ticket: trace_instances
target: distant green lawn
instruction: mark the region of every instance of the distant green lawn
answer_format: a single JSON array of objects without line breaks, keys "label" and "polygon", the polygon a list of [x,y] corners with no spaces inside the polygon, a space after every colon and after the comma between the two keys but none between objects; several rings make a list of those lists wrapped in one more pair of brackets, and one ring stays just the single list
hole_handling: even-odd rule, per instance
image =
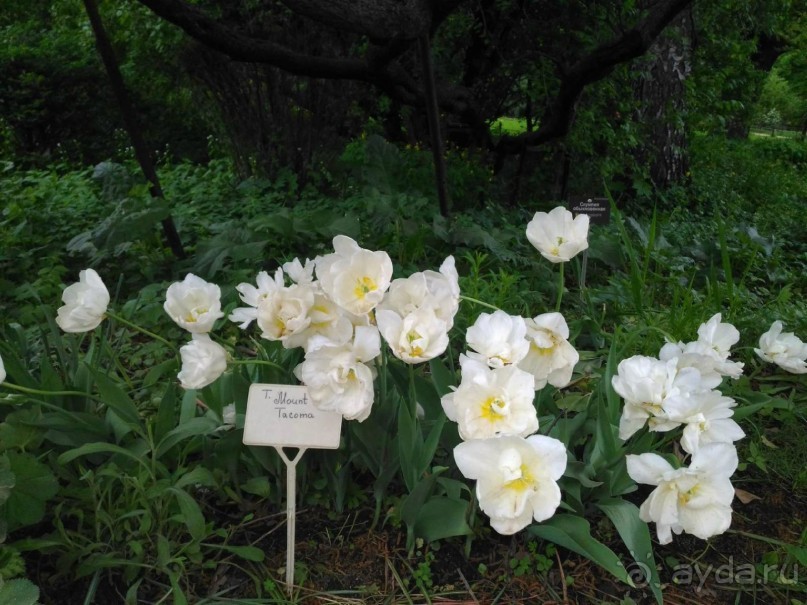
[{"label": "distant green lawn", "polygon": [[527,131],[526,118],[505,117],[501,117],[491,123],[490,130],[494,136],[509,135],[517,135]]}]

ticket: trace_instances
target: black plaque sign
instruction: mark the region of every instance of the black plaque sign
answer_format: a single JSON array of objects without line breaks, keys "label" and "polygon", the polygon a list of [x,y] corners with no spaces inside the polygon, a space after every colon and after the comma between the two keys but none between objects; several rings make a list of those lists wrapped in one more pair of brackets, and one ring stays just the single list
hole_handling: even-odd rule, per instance
[{"label": "black plaque sign", "polygon": [[571,198],[568,203],[568,209],[575,214],[584,214],[588,215],[590,219],[590,223],[597,224],[608,224],[610,221],[610,203],[607,197],[597,197],[577,196]]}]

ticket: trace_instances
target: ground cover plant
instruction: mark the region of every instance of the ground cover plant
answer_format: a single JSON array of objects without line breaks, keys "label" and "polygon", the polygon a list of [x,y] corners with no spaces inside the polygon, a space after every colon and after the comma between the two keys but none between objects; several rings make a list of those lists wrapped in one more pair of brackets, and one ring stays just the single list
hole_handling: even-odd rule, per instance
[{"label": "ground cover plant", "polygon": [[[777,340],[776,330],[804,334],[803,240],[788,238],[787,196],[802,194],[788,164],[770,163],[780,182],[764,196],[776,220],[759,203],[754,190],[712,164],[725,158],[768,157],[754,141],[718,156],[708,145],[695,189],[701,194],[702,218],[696,225],[679,213],[614,211],[611,225],[589,227],[585,278],[579,245],[565,253],[535,230],[549,220],[526,210],[505,215],[492,206],[428,225],[418,220],[431,202],[415,190],[401,190],[395,170],[364,167],[366,185],[347,190],[347,212],[336,213],[320,193],[304,199],[289,213],[283,183],[234,182],[222,166],[166,168],[166,189],[176,184],[193,192],[188,208],[214,210],[221,195],[242,195],[243,220],[226,214],[208,222],[176,208],[177,224],[194,235],[195,253],[181,266],[171,268],[153,225],[160,215],[122,209],[125,219],[153,227],[108,239],[109,224],[91,222],[92,211],[114,184],[84,172],[66,179],[85,193],[73,211],[87,213],[78,228],[40,243],[57,269],[4,298],[10,317],[0,348],[5,373],[2,427],[6,538],[3,547],[4,590],[33,595],[37,585],[43,603],[68,585],[75,601],[284,602],[282,520],[284,466],[273,452],[240,444],[246,392],[250,382],[295,383],[300,377],[331,406],[360,402],[342,414],[350,418],[339,451],[309,452],[300,467],[300,538],[297,600],[561,599],[613,601],[665,598],[721,601],[800,599],[805,587],[797,572],[804,556],[803,505],[807,486],[800,460],[805,394],[800,365],[782,360],[785,349],[799,356],[797,341]],[[313,266],[285,264],[294,283],[271,277],[282,262],[333,254],[331,239],[347,258],[360,253],[344,234],[371,250],[386,250],[390,262],[359,281],[386,301],[374,318],[388,346],[372,370],[361,369],[382,350],[371,338],[342,371],[362,379],[361,396],[339,399],[317,366],[343,354],[332,343],[309,354],[282,344],[297,337],[293,321],[307,308],[336,309],[334,302],[306,302]],[[693,467],[704,427],[736,422],[726,429],[739,454],[710,485],[722,485],[737,465],[733,487],[708,525],[664,521],[645,501],[653,492],[637,483],[675,485],[682,503],[682,480],[694,471],[672,470],[692,453]],[[712,362],[730,377],[708,377],[711,400],[700,410],[681,400],[664,402],[667,423],[690,428],[669,434],[639,428],[664,424],[627,377],[662,371],[685,381],[705,372],[703,357],[713,344],[719,352]],[[505,520],[487,499],[489,476],[473,460],[555,454],[556,463],[522,462],[509,480],[538,486],[522,520]],[[513,415],[514,435],[497,437],[506,453],[473,452],[490,444],[469,410],[480,404],[489,420],[505,402],[492,396],[474,403],[479,388],[512,390],[525,375],[544,388],[505,401],[527,412]],[[562,353],[556,366],[529,363],[517,372],[490,346],[523,347],[525,336]],[[53,179],[11,176],[5,182],[19,216],[29,211],[25,199],[59,201]],[[442,303],[423,306],[417,329],[399,301],[422,277],[429,274]],[[57,316],[63,281],[69,284],[90,258],[97,266]],[[737,195],[730,220],[712,216],[708,206]],[[136,183],[125,180],[117,194],[124,200],[144,195]],[[117,266],[130,268],[115,285],[100,278]],[[25,230],[7,236],[15,250],[25,250]],[[68,311],[82,298],[97,305],[73,316]],[[383,298],[381,282],[406,277]],[[453,328],[434,312],[454,308]],[[672,370],[668,360],[686,358],[690,367]],[[333,283],[314,296],[340,296]],[[520,315],[530,319],[528,332],[518,335]],[[278,306],[261,308],[259,298],[273,299]],[[669,543],[669,528],[686,531]],[[703,449],[713,459],[723,445]],[[235,324],[258,324],[242,333]],[[563,241],[583,241],[571,231]]]}]

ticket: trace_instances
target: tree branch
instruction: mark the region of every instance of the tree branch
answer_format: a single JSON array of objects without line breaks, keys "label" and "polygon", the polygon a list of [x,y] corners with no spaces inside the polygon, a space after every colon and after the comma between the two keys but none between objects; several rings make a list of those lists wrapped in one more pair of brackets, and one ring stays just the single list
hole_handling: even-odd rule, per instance
[{"label": "tree branch", "polygon": [[607,76],[618,65],[639,57],[647,51],[654,41],[671,21],[693,2],[693,0],[661,0],[655,4],[641,22],[634,28],[625,32],[618,38],[602,44],[567,68],[561,68],[561,84],[559,90],[541,118],[539,130],[515,136],[502,136],[496,147],[497,154],[519,153],[529,146],[536,146],[561,137],[567,134],[573,122],[577,103],[585,87]]}]

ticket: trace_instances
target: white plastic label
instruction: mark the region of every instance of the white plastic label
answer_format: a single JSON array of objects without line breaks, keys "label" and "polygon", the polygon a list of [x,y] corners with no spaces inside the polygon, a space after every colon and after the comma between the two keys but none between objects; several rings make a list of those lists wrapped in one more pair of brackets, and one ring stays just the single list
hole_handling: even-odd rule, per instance
[{"label": "white plastic label", "polygon": [[338,413],[322,411],[316,408],[311,401],[305,386],[269,384],[252,384],[249,391],[244,428],[243,443],[247,445],[291,447],[326,449],[334,449],[339,448],[342,416]]}]

